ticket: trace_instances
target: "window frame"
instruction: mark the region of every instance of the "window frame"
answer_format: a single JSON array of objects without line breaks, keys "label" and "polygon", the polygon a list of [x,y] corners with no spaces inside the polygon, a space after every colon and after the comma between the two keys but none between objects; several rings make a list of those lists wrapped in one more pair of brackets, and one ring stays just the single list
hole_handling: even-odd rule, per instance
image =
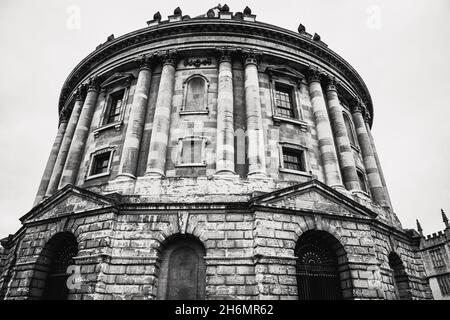
[{"label": "window frame", "polygon": [[[101,112],[97,128],[93,131],[95,139],[104,131],[109,129],[114,128],[119,132],[122,128],[130,94],[130,90],[132,81],[135,77],[130,73],[115,73],[101,84],[101,94],[103,99],[99,99],[101,102]],[[112,100],[112,95],[122,90],[124,90],[121,106],[119,120],[112,122],[108,123],[108,122]]]},{"label": "window frame", "polygon": [[445,260],[442,248],[443,247],[439,246],[429,250],[429,252],[433,268],[440,268],[445,266]]},{"label": "window frame", "polygon": [[[367,175],[363,169],[358,167],[356,169],[357,172],[358,182],[360,186],[360,190],[359,191],[366,195],[370,197],[370,188],[368,182]],[[365,190],[363,189],[362,188],[360,179],[360,175],[362,175],[362,176],[364,183]]]},{"label": "window frame", "polygon": [[[208,105],[209,101],[209,94],[210,81],[204,75],[200,74],[193,74],[185,79],[183,83],[183,95],[182,104],[180,108],[179,115],[190,115],[209,114],[209,109]],[[204,81],[204,91],[203,108],[200,110],[186,110],[187,102],[187,98],[189,86],[189,82],[194,79],[200,79]]]},{"label": "window frame", "polygon": [[439,288],[441,292],[442,296],[449,296],[450,294],[450,273],[446,273],[446,274],[437,275],[436,278]]},{"label": "window frame", "polygon": [[[85,181],[86,181],[97,178],[107,176],[111,174],[111,170],[113,158],[114,156],[115,148],[109,147],[105,148],[103,148],[91,153],[90,156],[89,164],[88,169],[85,176]],[[109,158],[108,164],[106,172],[96,174],[92,174],[93,167],[95,158],[106,153],[110,153]]]},{"label": "window frame", "polygon": [[[341,104],[343,107],[343,112],[342,110],[344,120],[344,124],[350,145],[352,148],[359,152],[359,143],[356,131],[351,114],[350,114],[341,102]],[[351,131],[351,133],[348,132],[345,122],[346,117]],[[352,139],[350,137],[350,133],[353,137],[354,143],[352,143]]]},{"label": "window frame", "polygon": [[[206,156],[206,148],[209,141],[207,137],[203,136],[193,135],[189,135],[191,136],[185,136],[181,138],[180,137],[178,141],[177,152],[177,159],[175,165],[175,167],[204,167],[207,165]],[[184,163],[182,162],[183,158],[182,155],[184,142],[186,142],[187,141],[200,141],[201,143],[201,161],[196,163]]]},{"label": "window frame", "polygon": [[[301,108],[301,98],[300,89],[304,79],[303,75],[287,67],[269,67],[265,70],[269,77],[269,86],[271,105],[272,116],[274,124],[287,123],[293,124],[300,127],[301,130],[306,132],[308,126],[305,120],[305,117]],[[277,97],[276,90],[277,86],[288,88],[291,90],[290,98],[291,96],[293,117],[288,117],[284,115],[278,114],[277,102],[276,95]]]},{"label": "window frame", "polygon": [[[279,151],[279,171],[285,173],[289,173],[304,176],[311,177],[312,175],[309,163],[307,154],[308,152],[308,148],[304,146],[283,141],[278,143]],[[294,152],[301,152],[302,162],[303,160],[304,171],[291,169],[285,167],[284,160],[284,148]]]}]

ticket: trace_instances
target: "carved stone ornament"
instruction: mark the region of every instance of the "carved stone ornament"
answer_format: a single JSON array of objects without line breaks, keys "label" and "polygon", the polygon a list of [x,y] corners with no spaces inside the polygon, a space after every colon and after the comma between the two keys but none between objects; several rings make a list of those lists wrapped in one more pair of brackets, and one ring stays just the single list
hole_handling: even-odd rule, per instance
[{"label": "carved stone ornament", "polygon": [[209,58],[202,58],[204,59],[196,58],[192,59],[186,58],[184,61],[184,66],[192,66],[199,67],[202,65],[211,65],[212,61],[211,62],[211,58],[207,57]]}]

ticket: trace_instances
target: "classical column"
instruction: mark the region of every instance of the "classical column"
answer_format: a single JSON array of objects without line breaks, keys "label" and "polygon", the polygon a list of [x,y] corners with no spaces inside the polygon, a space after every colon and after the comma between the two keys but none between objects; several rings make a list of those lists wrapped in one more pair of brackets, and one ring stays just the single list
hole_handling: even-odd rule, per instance
[{"label": "classical column", "polygon": [[147,167],[145,175],[154,175],[165,176],[165,166],[170,124],[171,109],[174,86],[176,62],[176,58],[174,53],[168,52],[163,58],[163,65],[158,93],[155,110],[154,117],[147,163]]},{"label": "classical column", "polygon": [[336,82],[334,78],[330,78],[327,85],[327,95],[329,115],[331,124],[334,134],[337,149],[337,153],[340,164],[342,177],[344,184],[347,190],[361,190],[359,183],[354,156],[350,143],[344,120],[342,107],[339,100],[336,87]]},{"label": "classical column", "polygon": [[247,144],[247,153],[249,164],[249,168],[248,175],[266,175],[266,164],[264,140],[264,135],[260,97],[257,63],[257,54],[253,52],[244,54],[245,82],[244,81],[247,128],[248,143]]},{"label": "classical column", "polygon": [[136,178],[136,173],[138,162],[141,140],[143,134],[145,121],[145,116],[147,105],[150,87],[152,73],[151,71],[149,58],[143,58],[140,62],[140,67],[134,95],[128,122],[121,158],[118,177]]},{"label": "classical column", "polygon": [[66,132],[62,141],[61,147],[59,151],[46,193],[46,196],[50,196],[57,190],[67,157],[68,152],[70,147],[80,114],[82,108],[85,95],[84,88],[79,87],[75,96],[75,101],[70,117]]},{"label": "classical column", "polygon": [[315,69],[310,69],[309,86],[313,112],[315,120],[320,152],[324,169],[326,184],[332,187],[343,187],[340,173],[338,160],[331,127],[325,102],[320,80],[321,74]]},{"label": "classical column", "polygon": [[51,179],[52,172],[54,171],[55,164],[60,150],[64,135],[66,131],[68,122],[67,117],[67,110],[63,109],[60,115],[60,121],[58,129],[57,135],[54,142],[47,162],[44,171],[38,190],[34,203],[34,206],[43,199],[45,195],[48,186]]},{"label": "classical column", "polygon": [[222,49],[219,61],[218,92],[217,105],[217,134],[216,157],[216,173],[221,174],[235,174],[234,153],[234,131],[233,108],[233,94],[232,71],[231,57],[230,52]]},{"label": "classical column", "polygon": [[358,100],[352,107],[353,118],[362,156],[366,171],[371,192],[374,202],[383,206],[387,206],[384,190],[374,154],[369,136],[366,127],[364,119],[365,106]]},{"label": "classical column", "polygon": [[382,185],[383,185],[384,193],[385,198],[388,206],[392,209],[392,205],[389,194],[388,192],[386,183],[382,169],[381,164],[379,160],[374,141],[371,131],[369,123],[370,121],[370,115],[368,111],[366,110],[364,119],[366,124],[366,128],[371,144],[375,159],[376,163],[379,173]]},{"label": "classical column", "polygon": [[99,93],[99,88],[96,79],[90,79],[89,86],[86,98],[83,105],[68,153],[59,185],[59,190],[68,184],[74,184],[76,180],[84,151],[86,142],[92,119],[93,114],[96,106]]}]

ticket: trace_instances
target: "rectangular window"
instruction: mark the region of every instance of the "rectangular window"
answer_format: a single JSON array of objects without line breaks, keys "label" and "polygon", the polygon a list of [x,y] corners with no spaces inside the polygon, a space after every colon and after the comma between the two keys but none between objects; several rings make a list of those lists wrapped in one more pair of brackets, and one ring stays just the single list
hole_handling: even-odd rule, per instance
[{"label": "rectangular window", "polygon": [[111,151],[107,152],[104,152],[93,157],[90,173],[91,176],[109,172],[108,171],[111,153]]},{"label": "rectangular window", "polygon": [[202,151],[203,141],[200,139],[193,139],[191,140],[184,140],[182,145],[181,158],[181,163],[184,164],[198,164],[202,163]]},{"label": "rectangular window", "polygon": [[441,267],[445,265],[445,263],[443,257],[441,248],[437,248],[429,251],[430,253],[431,258],[433,266],[436,268],[437,267]]},{"label": "rectangular window", "polygon": [[306,171],[306,169],[304,157],[304,151],[302,150],[298,150],[286,148],[283,148],[283,168],[292,170],[301,171]]},{"label": "rectangular window", "polygon": [[441,291],[442,295],[450,295],[450,274],[447,274],[443,275],[437,276],[437,280]]},{"label": "rectangular window", "polygon": [[275,97],[276,113],[281,116],[292,118],[294,118],[294,108],[292,96],[292,88],[286,86],[282,86],[277,84],[275,87]]},{"label": "rectangular window", "polygon": [[361,190],[362,191],[366,193],[368,193],[368,190],[364,173],[360,171],[357,171],[358,178]]},{"label": "rectangular window", "polygon": [[121,114],[124,96],[125,90],[121,90],[116,92],[115,92],[110,95],[110,103],[108,115],[106,124],[107,123],[111,123],[120,121]]}]

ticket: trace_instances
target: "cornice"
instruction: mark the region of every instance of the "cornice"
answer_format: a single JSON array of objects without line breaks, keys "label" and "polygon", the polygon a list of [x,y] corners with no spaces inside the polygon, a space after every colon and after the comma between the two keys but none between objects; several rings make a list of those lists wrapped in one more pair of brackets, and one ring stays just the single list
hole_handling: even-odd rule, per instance
[{"label": "cornice", "polygon": [[59,101],[59,110],[61,110],[74,89],[85,79],[96,66],[122,52],[144,45],[182,36],[191,36],[197,33],[204,35],[211,33],[215,35],[239,35],[243,37],[264,39],[269,42],[277,42],[308,54],[334,69],[338,70],[353,87],[366,105],[373,120],[373,109],[370,94],[363,80],[352,66],[336,53],[314,40],[307,34],[303,33],[299,34],[273,25],[260,22],[256,22],[229,20],[222,20],[215,18],[194,18],[194,19],[165,23],[137,30],[109,41],[99,47],[80,62],[69,75],[62,88]]}]

